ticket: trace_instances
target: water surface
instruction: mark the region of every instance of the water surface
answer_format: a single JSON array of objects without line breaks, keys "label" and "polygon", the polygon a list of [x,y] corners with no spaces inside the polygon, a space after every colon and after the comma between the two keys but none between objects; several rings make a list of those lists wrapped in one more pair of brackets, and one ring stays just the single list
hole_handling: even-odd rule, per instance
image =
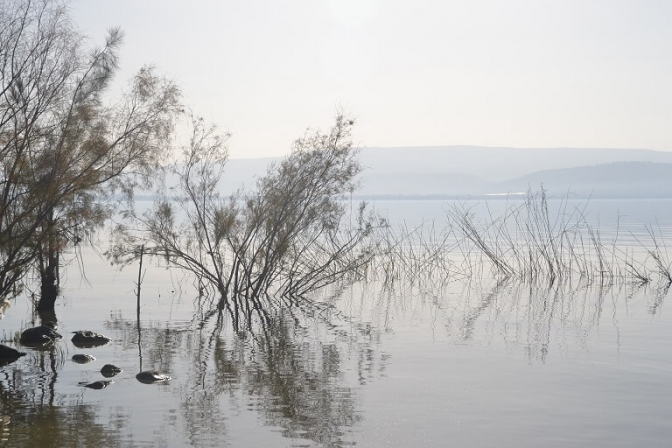
[{"label": "water surface", "polygon": [[[87,281],[83,280],[74,263],[68,267],[56,313],[64,340],[47,350],[22,349],[29,354],[15,363],[0,367],[0,439],[9,446],[200,446],[350,446],[373,447],[443,446],[506,447],[533,446],[668,446],[672,437],[672,394],[668,385],[672,374],[672,319],[667,311],[668,290],[657,284],[640,285],[624,282],[608,286],[578,282],[559,285],[528,285],[491,278],[465,280],[437,277],[414,282],[403,281],[387,289],[377,282],[353,285],[335,300],[327,290],[319,297],[336,307],[322,311],[302,310],[278,312],[272,331],[234,332],[227,320],[200,323],[199,301],[188,277],[150,264],[143,279],[140,321],[136,307],[134,266],[120,273],[85,247],[81,254]],[[599,216],[605,238],[614,233],[616,218],[633,233],[645,234],[643,224],[656,220],[663,229],[671,223],[669,203],[644,201],[602,202],[593,205],[591,216]],[[443,217],[446,204],[440,201],[404,202],[375,203],[377,210],[385,207],[393,221],[422,222],[423,217]],[[6,340],[31,323],[31,305],[27,297],[18,298],[0,323],[0,333]],[[104,333],[114,341],[102,347],[79,349],[70,343],[71,332],[82,328]],[[125,369],[107,389],[90,390],[80,384],[103,379],[98,370],[108,362]],[[135,373],[153,368],[171,375],[170,382],[148,385],[136,381]],[[80,365],[71,360],[74,353],[90,353],[96,361]]]}]

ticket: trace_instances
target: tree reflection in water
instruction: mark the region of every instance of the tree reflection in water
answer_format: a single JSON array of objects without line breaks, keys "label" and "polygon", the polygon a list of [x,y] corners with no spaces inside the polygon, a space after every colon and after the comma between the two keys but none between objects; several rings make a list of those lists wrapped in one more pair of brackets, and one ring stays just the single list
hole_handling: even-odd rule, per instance
[{"label": "tree reflection in water", "polygon": [[[228,426],[230,416],[252,411],[261,416],[265,426],[280,429],[279,433],[286,438],[307,440],[323,446],[341,446],[349,444],[347,435],[361,419],[357,404],[356,388],[372,376],[373,365],[383,370],[388,357],[378,352],[374,331],[367,325],[346,324],[347,330],[336,330],[325,317],[310,316],[299,309],[285,310],[275,313],[272,326],[260,326],[249,332],[235,332],[224,312],[205,325],[186,325],[182,328],[167,328],[158,323],[145,323],[141,330],[142,362],[144,366],[166,372],[175,378],[170,387],[178,394],[185,436],[193,446],[216,446],[231,440],[226,436],[233,429]],[[137,328],[118,313],[107,324],[109,331],[119,331],[124,349],[137,350]]]},{"label": "tree reflection in water", "polygon": [[29,360],[18,365],[7,365],[0,368],[0,446],[23,447],[41,447],[92,446],[119,447],[134,446],[127,436],[122,440],[124,421],[123,417],[116,427],[112,429],[98,423],[98,410],[96,406],[82,404],[81,395],[67,395],[56,392],[57,379],[65,361],[65,354],[58,346],[51,346],[40,350],[31,350],[28,355]]},{"label": "tree reflection in water", "polygon": [[257,399],[258,406],[263,412],[267,426],[283,427],[283,435],[292,438],[306,438],[327,446],[341,446],[343,432],[354,425],[360,418],[356,410],[356,399],[354,390],[343,384],[343,364],[337,344],[310,338],[305,328],[297,328],[290,319],[280,318],[273,330],[254,337],[250,344],[238,344],[228,353],[223,347],[213,353],[218,366],[232,366],[240,373],[241,385],[249,396]]},{"label": "tree reflection in water", "polygon": [[[0,367],[0,437],[11,446],[136,446],[143,443],[162,446],[281,445],[291,439],[292,443],[313,446],[347,446],[358,440],[357,432],[366,425],[360,387],[385,374],[389,355],[381,349],[382,330],[400,342],[410,337],[411,350],[418,350],[417,341],[428,341],[422,333],[431,325],[432,334],[459,345],[491,347],[486,356],[499,347],[531,363],[546,362],[553,355],[568,360],[593,350],[596,342],[620,350],[620,337],[634,331],[631,317],[659,318],[668,290],[632,284],[606,286],[557,284],[550,288],[510,282],[434,284],[426,280],[389,289],[371,284],[351,289],[337,303],[349,318],[334,314],[334,308],[304,310],[296,308],[276,310],[270,327],[255,323],[253,331],[236,332],[224,312],[202,323],[198,317],[192,321],[141,320],[139,327],[133,310],[113,312],[105,325],[113,340],[99,363],[116,362],[125,370],[105,392],[77,388],[73,374],[80,375],[85,371],[69,362],[64,342],[41,351],[32,349],[16,363]],[[174,377],[167,385],[141,385],[133,376],[142,368],[158,370]],[[404,351],[390,342],[397,364],[404,369]],[[449,352],[444,362],[452,362]]]}]

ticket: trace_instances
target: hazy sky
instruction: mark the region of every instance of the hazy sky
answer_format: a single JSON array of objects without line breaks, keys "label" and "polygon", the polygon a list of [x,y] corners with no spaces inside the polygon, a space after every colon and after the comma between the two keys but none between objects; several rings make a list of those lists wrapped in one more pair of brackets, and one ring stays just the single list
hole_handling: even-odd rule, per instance
[{"label": "hazy sky", "polygon": [[526,147],[610,147],[672,150],[672,0],[650,0],[398,0],[73,0],[70,7],[78,27],[96,42],[103,42],[107,27],[120,26],[127,36],[121,53],[122,79],[127,79],[143,65],[150,63],[181,86],[189,106],[233,135],[230,144],[231,157],[259,157],[286,154],[292,141],[308,127],[328,128],[339,106],[356,118],[355,142],[367,146],[474,145]]}]

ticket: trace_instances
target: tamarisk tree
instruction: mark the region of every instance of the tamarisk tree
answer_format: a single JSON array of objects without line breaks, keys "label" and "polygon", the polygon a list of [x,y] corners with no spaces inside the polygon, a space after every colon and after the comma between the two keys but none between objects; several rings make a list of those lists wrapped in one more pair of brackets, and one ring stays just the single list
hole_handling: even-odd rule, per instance
[{"label": "tamarisk tree", "polygon": [[184,159],[172,168],[177,185],[145,215],[132,214],[132,220],[117,228],[115,244],[109,254],[117,263],[129,263],[139,254],[134,248],[143,247],[143,253],[163,257],[169,264],[195,273],[201,291],[213,293],[209,315],[226,310],[231,314],[234,325],[238,326],[241,318],[249,323],[253,314],[268,320],[268,310],[275,307],[309,304],[309,293],[332,284],[361,275],[373,253],[372,232],[378,224],[374,216],[367,213],[363,203],[353,208],[349,196],[356,186],[356,179],[361,170],[350,137],[351,121],[340,115],[330,132],[308,134],[295,142],[291,154],[278,163],[271,165],[252,191],[239,191],[231,197],[222,197],[217,189],[227,161],[226,138],[196,119],[189,145],[184,148]]},{"label": "tamarisk tree", "polygon": [[58,255],[67,244],[78,241],[104,222],[109,215],[112,195],[119,193],[131,195],[134,186],[147,180],[147,175],[163,156],[172,128],[173,117],[180,111],[178,90],[174,84],[158,76],[149,68],[141,69],[115,105],[105,105],[102,98],[118,68],[118,52],[123,38],[120,29],[110,29],[103,47],[90,49],[69,19],[67,5],[59,0],[0,0],[0,296],[15,295],[31,268],[38,272],[42,286],[38,310],[52,310],[58,293],[57,277]]}]

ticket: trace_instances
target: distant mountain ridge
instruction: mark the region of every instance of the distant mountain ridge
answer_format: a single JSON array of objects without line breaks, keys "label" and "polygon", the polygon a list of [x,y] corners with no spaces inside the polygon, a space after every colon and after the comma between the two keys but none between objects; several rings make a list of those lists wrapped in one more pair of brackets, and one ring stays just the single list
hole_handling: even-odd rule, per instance
[{"label": "distant mountain ridge", "polygon": [[[392,196],[416,197],[421,196],[480,196],[485,194],[524,191],[529,187],[536,189],[542,185],[552,193],[563,194],[569,191],[578,196],[627,197],[672,197],[672,152],[636,149],[545,148],[533,149],[462,146],[443,146],[439,147],[378,148],[363,148],[358,155],[364,168],[361,178],[361,187],[356,194],[369,197]],[[253,187],[257,177],[264,174],[269,163],[280,159],[230,159],[224,176],[223,191],[231,192],[243,185]]]},{"label": "distant mountain ridge", "polygon": [[672,153],[652,150],[564,148],[535,149],[451,146],[445,147],[379,148],[364,148],[360,155],[362,163],[366,168],[363,174],[361,194],[368,196],[394,195],[407,196],[438,195],[451,196],[479,196],[487,194],[525,191],[529,188],[538,189],[542,185],[552,193],[564,194],[569,191],[578,196],[631,197],[653,197],[672,196]]},{"label": "distant mountain ridge", "polygon": [[672,152],[637,149],[550,148],[519,148],[462,146],[443,146],[439,147],[369,148],[361,149],[360,158],[363,165],[378,170],[398,172],[416,171],[429,172],[458,173],[471,175],[490,181],[499,182],[517,178],[538,171],[604,164],[615,162],[647,162],[672,163]]},{"label": "distant mountain ridge", "polygon": [[542,184],[545,189],[554,192],[570,192],[574,195],[582,197],[588,196],[621,198],[672,197],[672,164],[666,163],[644,162],[615,162],[599,165],[540,171],[515,179],[499,183],[494,186],[501,192],[518,191],[524,191],[528,188],[539,188]]}]

